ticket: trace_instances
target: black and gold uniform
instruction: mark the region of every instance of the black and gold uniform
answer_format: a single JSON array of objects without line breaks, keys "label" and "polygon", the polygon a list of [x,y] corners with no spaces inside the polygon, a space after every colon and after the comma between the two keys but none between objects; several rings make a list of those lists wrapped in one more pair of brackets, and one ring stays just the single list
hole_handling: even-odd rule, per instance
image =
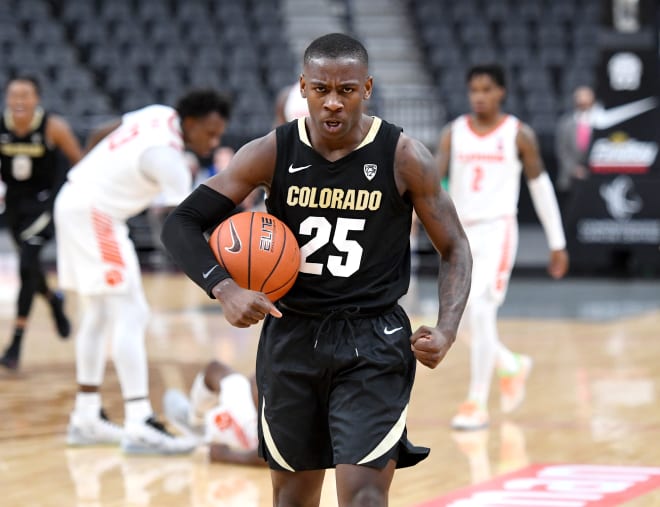
[{"label": "black and gold uniform", "polygon": [[[63,311],[63,295],[50,291],[40,261],[40,255],[45,243],[54,237],[54,225],[52,217],[53,202],[58,186],[58,163],[56,151],[47,141],[46,130],[49,115],[42,108],[36,108],[28,133],[20,136],[16,134],[11,114],[6,110],[0,120],[0,172],[2,180],[6,184],[5,211],[6,220],[19,254],[19,264],[21,284],[17,304],[17,319],[28,318],[34,297],[38,293],[47,298],[60,336],[67,337],[70,332],[70,324]],[[17,327],[11,344],[0,361],[4,365],[13,369],[17,367],[24,327]]]},{"label": "black and gold uniform", "polygon": [[[284,316],[280,319],[267,316],[262,331],[257,360],[260,401],[260,451],[272,468],[284,470],[308,470],[328,468],[341,464],[360,464],[380,468],[393,458],[399,467],[410,466],[427,456],[429,449],[414,447],[407,440],[405,424],[406,414],[415,372],[415,359],[409,342],[412,332],[408,318],[397,302],[408,289],[410,274],[410,236],[412,205],[406,195],[399,195],[394,176],[395,152],[401,129],[375,117],[370,130],[359,147],[337,161],[329,162],[311,147],[303,118],[277,128],[277,162],[266,209],[286,223],[294,232],[301,248],[301,272],[292,290],[277,303]],[[299,456],[314,457],[303,461]]]},{"label": "black and gold uniform", "polygon": [[30,131],[21,137],[14,132],[11,116],[7,111],[0,120],[0,168],[1,178],[7,187],[5,199],[7,221],[16,242],[31,241],[45,241],[52,238],[54,231],[51,218],[53,195],[57,182],[57,161],[55,149],[48,145],[46,138],[47,113],[38,108],[35,112]]}]

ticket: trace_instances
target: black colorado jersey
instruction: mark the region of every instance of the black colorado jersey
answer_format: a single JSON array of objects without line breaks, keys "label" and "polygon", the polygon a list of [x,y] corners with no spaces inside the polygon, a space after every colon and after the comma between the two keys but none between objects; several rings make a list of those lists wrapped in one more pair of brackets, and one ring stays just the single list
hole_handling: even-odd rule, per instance
[{"label": "black colorado jersey", "polygon": [[394,171],[395,150],[401,129],[376,117],[365,140],[353,151],[335,162],[328,161],[311,147],[303,118],[277,128],[277,162],[267,205],[268,211],[284,221],[295,234],[301,249],[301,270],[295,285],[281,301],[288,306],[302,310],[324,313],[331,309],[353,307],[369,310],[392,305],[407,292],[410,278],[410,236],[412,205],[408,198],[400,195],[395,184]]},{"label": "black colorado jersey", "polygon": [[0,167],[1,177],[7,186],[7,193],[6,198],[8,206],[17,199],[31,199],[46,200],[55,185],[57,176],[56,157],[54,149],[47,144],[45,131],[48,118],[48,114],[39,108],[35,113],[30,132],[24,136],[18,137],[12,129],[12,123],[11,116],[6,113],[0,119]]}]

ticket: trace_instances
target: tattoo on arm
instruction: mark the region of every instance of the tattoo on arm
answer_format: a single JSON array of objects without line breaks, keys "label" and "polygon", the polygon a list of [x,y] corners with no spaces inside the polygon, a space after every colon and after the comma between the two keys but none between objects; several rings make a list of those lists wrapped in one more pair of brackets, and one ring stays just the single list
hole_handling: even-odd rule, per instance
[{"label": "tattoo on arm", "polygon": [[445,194],[444,205],[438,208],[440,218],[445,224],[445,228],[448,238],[445,248],[440,251],[438,279],[438,294],[439,298],[438,319],[436,327],[455,339],[458,328],[470,291],[472,268],[472,258],[468,241],[461,226],[452,203]]},{"label": "tattoo on arm", "polygon": [[440,174],[434,160],[428,150],[417,148],[407,170],[409,186],[416,212],[423,224],[430,239],[440,256],[440,265],[438,281],[439,312],[436,327],[444,332],[448,337],[455,338],[460,320],[467,301],[471,281],[472,259],[467,238],[458,218],[453,202],[447,193],[442,189]]}]

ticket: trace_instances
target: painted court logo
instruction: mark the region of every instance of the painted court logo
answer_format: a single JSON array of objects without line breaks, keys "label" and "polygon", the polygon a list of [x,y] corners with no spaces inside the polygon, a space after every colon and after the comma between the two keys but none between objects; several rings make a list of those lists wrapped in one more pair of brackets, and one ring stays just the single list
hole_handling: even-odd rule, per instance
[{"label": "painted court logo", "polygon": [[566,464],[564,465],[533,465],[480,484],[475,485],[418,505],[415,507],[507,507],[511,506],[540,507],[611,507],[621,505],[660,487],[660,467],[637,467]]}]

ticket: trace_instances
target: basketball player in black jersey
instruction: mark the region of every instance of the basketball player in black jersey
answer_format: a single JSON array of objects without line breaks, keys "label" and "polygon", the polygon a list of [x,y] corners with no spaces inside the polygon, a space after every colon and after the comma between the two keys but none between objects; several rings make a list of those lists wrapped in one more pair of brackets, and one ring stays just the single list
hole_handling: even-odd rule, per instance
[{"label": "basketball player in black jersey", "polygon": [[0,122],[0,177],[7,187],[5,199],[7,223],[19,253],[20,283],[13,337],[0,362],[4,366],[10,369],[17,369],[19,361],[22,339],[35,293],[45,296],[50,305],[58,333],[63,338],[69,337],[70,324],[63,310],[63,296],[49,288],[40,261],[40,253],[46,242],[54,237],[52,208],[56,192],[62,182],[58,169],[56,149],[61,150],[72,166],[83,156],[80,144],[66,121],[62,118],[44,111],[39,104],[39,85],[35,78],[28,76],[19,76],[9,81],[5,89],[5,110]]},{"label": "basketball player in black jersey", "polygon": [[[164,243],[191,279],[218,300],[229,323],[243,328],[264,320],[257,357],[256,371],[259,399],[259,453],[270,465],[275,505],[318,506],[325,469],[335,467],[339,506],[385,506],[395,468],[413,465],[426,457],[429,449],[413,446],[406,437],[406,415],[417,360],[431,369],[438,365],[452,345],[469,291],[472,255],[452,202],[442,189],[432,156],[422,143],[401,133],[398,127],[363,113],[363,104],[373,92],[367,53],[361,42],[342,34],[330,34],[314,40],[305,52],[299,86],[308,103],[310,116],[286,124],[241,148],[226,169],[200,186],[167,218],[163,232]],[[301,272],[292,290],[273,306],[262,293],[241,289],[216,262],[202,234],[223,219],[256,185],[267,188],[267,210],[287,223],[294,232],[301,247]],[[442,257],[438,284],[440,312],[435,326],[422,326],[412,333],[409,320],[397,301],[408,289],[410,274],[409,238],[413,208]]]}]

